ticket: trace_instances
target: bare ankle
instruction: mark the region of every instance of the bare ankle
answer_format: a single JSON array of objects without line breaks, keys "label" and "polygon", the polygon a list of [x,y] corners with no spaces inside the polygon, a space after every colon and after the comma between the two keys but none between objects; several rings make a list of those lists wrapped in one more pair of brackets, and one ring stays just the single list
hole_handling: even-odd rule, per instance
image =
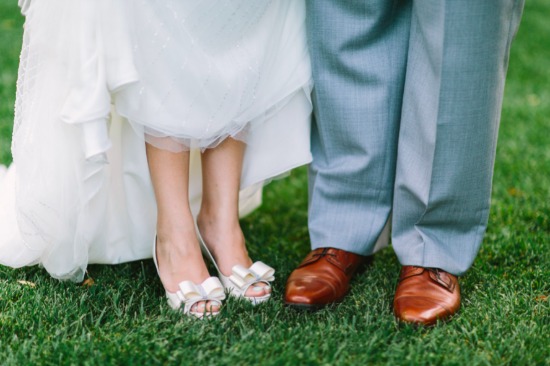
[{"label": "bare ankle", "polygon": [[192,235],[184,235],[180,232],[175,235],[166,234],[157,236],[156,253],[161,280],[165,288],[171,292],[177,291],[180,281],[189,280],[195,283],[200,283],[209,277],[208,271],[202,257],[199,247],[198,241],[193,230]]}]

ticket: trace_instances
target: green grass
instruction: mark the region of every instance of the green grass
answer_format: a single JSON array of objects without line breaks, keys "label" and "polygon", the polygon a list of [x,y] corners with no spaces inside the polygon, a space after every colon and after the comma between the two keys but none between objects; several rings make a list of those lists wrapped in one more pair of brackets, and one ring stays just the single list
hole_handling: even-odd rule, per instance
[{"label": "green grass", "polygon": [[10,145],[13,120],[13,112],[15,100],[15,87],[21,42],[23,18],[18,13],[16,1],[0,0],[0,164],[7,164],[11,162]]},{"label": "green grass", "polygon": [[[195,364],[366,364],[415,365],[420,364],[471,365],[550,365],[550,203],[550,21],[550,1],[531,0],[527,2],[522,26],[513,46],[501,125],[489,229],[480,253],[471,270],[462,280],[463,309],[452,321],[429,330],[396,325],[390,307],[399,267],[393,251],[388,249],[377,255],[372,267],[356,278],[350,295],[342,304],[314,313],[298,313],[282,306],[281,297],[286,277],[308,251],[306,174],[304,169],[297,170],[291,178],[272,183],[266,190],[264,207],[242,221],[253,258],[268,262],[278,270],[274,301],[255,308],[234,300],[228,301],[220,318],[203,322],[182,318],[168,309],[152,261],[146,261],[114,266],[89,266],[89,274],[96,282],[90,287],[53,280],[39,267],[16,270],[0,267],[0,365],[53,364]],[[0,0],[0,163],[11,163],[9,150],[22,19],[18,14],[15,0]],[[18,282],[31,281],[35,286]]]}]

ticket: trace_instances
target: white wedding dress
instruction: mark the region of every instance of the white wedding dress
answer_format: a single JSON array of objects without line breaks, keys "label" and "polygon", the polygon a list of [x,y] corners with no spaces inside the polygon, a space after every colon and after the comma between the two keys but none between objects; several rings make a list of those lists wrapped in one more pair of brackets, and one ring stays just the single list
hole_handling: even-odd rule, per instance
[{"label": "white wedding dress", "polygon": [[305,6],[302,0],[46,0],[19,0],[26,19],[18,82],[12,148],[14,163],[7,169],[0,167],[0,264],[15,267],[40,264],[55,278],[82,281],[88,263],[118,263],[150,257],[156,222],[156,208],[145,155],[145,141],[173,151],[191,149],[191,200],[194,211],[200,202],[200,150],[214,146],[229,135],[247,143],[242,176],[240,211],[243,215],[257,207],[261,199],[261,188],[265,182],[311,160],[309,145],[311,75],[304,30]]}]

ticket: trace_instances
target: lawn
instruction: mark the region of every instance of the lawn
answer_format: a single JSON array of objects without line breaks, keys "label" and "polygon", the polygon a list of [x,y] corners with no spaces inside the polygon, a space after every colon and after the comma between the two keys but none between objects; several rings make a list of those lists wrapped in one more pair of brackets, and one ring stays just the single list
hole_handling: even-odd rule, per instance
[{"label": "lawn", "polygon": [[[89,282],[84,285],[53,280],[41,268],[11,269],[0,266],[0,365],[44,364],[48,365],[163,364],[255,364],[276,365],[291,364],[324,365],[332,364],[449,365],[550,365],[550,88],[550,2],[546,0],[529,0],[526,6],[522,25],[512,49],[499,140],[489,229],[474,267],[462,278],[463,308],[451,322],[428,329],[397,325],[391,313],[391,303],[400,266],[391,248],[376,255],[374,263],[354,281],[351,293],[342,304],[314,313],[300,313],[284,307],[281,300],[286,277],[308,251],[306,170],[299,169],[289,178],[269,184],[265,192],[264,206],[242,221],[252,257],[269,263],[278,269],[274,301],[254,308],[243,302],[228,300],[221,316],[209,321],[195,321],[171,312],[165,302],[161,285],[151,260],[112,266],[89,266]],[[17,67],[23,20],[18,11],[15,0],[0,0],[0,164],[11,163],[10,146]]]}]

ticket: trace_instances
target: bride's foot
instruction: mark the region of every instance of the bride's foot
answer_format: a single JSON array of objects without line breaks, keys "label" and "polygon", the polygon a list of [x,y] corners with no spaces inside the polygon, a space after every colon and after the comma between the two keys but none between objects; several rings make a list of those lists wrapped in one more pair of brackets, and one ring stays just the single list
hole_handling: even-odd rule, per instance
[{"label": "bride's foot", "polygon": [[[197,220],[197,227],[199,238],[213,256],[214,262],[218,270],[225,287],[231,289],[232,294],[239,296],[243,296],[255,303],[267,300],[271,293],[271,287],[270,283],[273,279],[273,269],[260,262],[253,263],[249,256],[246,248],[244,236],[237,219],[232,223],[222,220],[211,219],[201,211]],[[234,281],[241,282],[238,278],[243,279],[239,286]]]},{"label": "bride's foot", "polygon": [[[181,230],[176,232],[166,233],[159,232],[155,242],[154,256],[160,279],[166,291],[169,303],[174,308],[184,307],[184,312],[200,317],[205,314],[210,315],[218,313],[220,309],[223,296],[223,287],[220,295],[216,285],[221,285],[218,279],[210,276],[204,262],[194,230]],[[199,299],[198,295],[209,295],[210,300]]]}]

